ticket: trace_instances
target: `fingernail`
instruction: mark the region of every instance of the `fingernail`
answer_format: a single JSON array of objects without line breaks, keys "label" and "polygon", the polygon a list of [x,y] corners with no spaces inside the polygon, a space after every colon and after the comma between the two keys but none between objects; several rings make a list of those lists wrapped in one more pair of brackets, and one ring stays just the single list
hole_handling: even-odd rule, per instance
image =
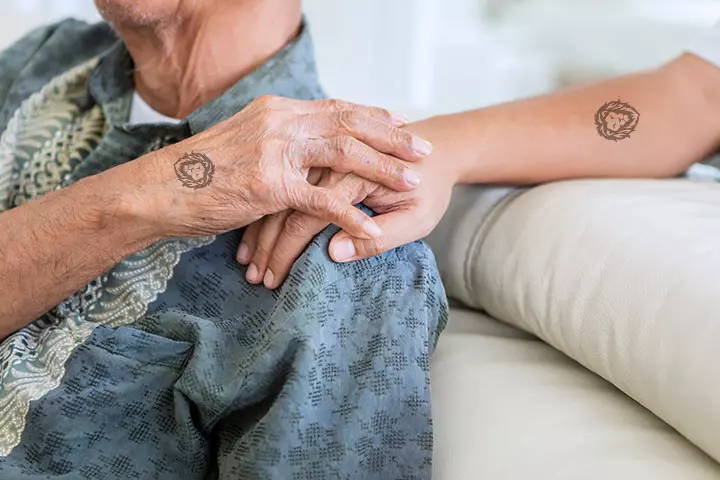
[{"label": "fingernail", "polygon": [[363,231],[372,238],[377,238],[381,236],[383,232],[381,228],[378,225],[371,221],[366,221],[363,226]]},{"label": "fingernail", "polygon": [[265,274],[264,278],[264,282],[265,287],[269,288],[273,288],[274,276],[274,275],[270,269],[268,269]]},{"label": "fingernail", "polygon": [[334,243],[333,249],[334,257],[338,262],[346,261],[351,259],[355,256],[356,252],[353,242],[349,239],[344,239]]},{"label": "fingernail", "polygon": [[260,279],[258,278],[257,278],[259,273],[257,268],[254,264],[250,264],[247,270],[246,274],[246,278],[248,282],[253,283],[258,283]]},{"label": "fingernail", "polygon": [[405,125],[409,123],[409,118],[406,114],[397,112],[391,112],[391,121],[392,125],[400,127]]},{"label": "fingernail", "polygon": [[404,173],[404,178],[407,183],[413,186],[417,186],[420,184],[420,180],[421,180],[419,172],[416,171],[412,169],[406,169]]},{"label": "fingernail", "polygon": [[432,144],[429,142],[416,136],[413,136],[412,147],[415,152],[425,156],[430,154],[432,150]]},{"label": "fingernail", "polygon": [[246,244],[242,243],[241,244],[238,251],[237,258],[238,262],[242,264],[247,264],[250,260],[250,250],[249,248]]}]

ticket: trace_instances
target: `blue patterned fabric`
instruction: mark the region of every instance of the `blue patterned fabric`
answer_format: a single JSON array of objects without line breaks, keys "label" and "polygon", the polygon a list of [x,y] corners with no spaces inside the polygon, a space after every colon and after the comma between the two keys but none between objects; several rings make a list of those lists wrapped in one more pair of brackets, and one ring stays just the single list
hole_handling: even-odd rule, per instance
[{"label": "blue patterned fabric", "polygon": [[[367,260],[338,265],[327,256],[328,241],[338,229],[332,226],[318,235],[294,266],[283,286],[274,292],[245,282],[245,268],[234,260],[242,231],[231,231],[182,254],[165,287],[136,322],[116,328],[101,323],[69,357],[61,384],[30,405],[20,443],[0,460],[0,478],[27,479],[208,479],[310,479],[341,478],[414,479],[431,478],[432,428],[428,361],[447,319],[447,303],[431,251],[423,242],[416,242]],[[253,99],[265,93],[308,99],[324,97],[317,81],[309,31],[305,26],[299,38],[216,100],[200,108],[179,125],[129,125],[125,123],[132,91],[131,60],[108,26],[67,22],[33,33],[0,60],[0,129],[21,102],[55,75],[104,50],[99,64],[92,74],[84,103],[100,105],[110,125],[98,146],[72,171],[75,180],[132,160],[151,149],[190,136],[239,111]],[[64,55],[56,32],[65,30],[66,50],[87,45],[86,57],[76,53]],[[11,65],[12,81],[3,78],[2,65]]]}]

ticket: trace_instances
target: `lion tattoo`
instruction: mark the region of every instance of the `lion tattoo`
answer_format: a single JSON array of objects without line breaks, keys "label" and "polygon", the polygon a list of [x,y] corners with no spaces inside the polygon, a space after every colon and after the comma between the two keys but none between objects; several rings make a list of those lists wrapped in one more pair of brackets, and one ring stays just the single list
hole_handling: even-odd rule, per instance
[{"label": "lion tattoo", "polygon": [[196,189],[203,188],[211,183],[215,168],[213,163],[205,154],[192,152],[187,153],[177,160],[174,166],[175,172],[177,177],[185,187]]},{"label": "lion tattoo", "polygon": [[629,138],[631,133],[636,129],[639,119],[639,112],[633,107],[627,103],[624,103],[619,100],[607,102],[595,113],[595,124],[599,135],[606,139],[616,141]]}]

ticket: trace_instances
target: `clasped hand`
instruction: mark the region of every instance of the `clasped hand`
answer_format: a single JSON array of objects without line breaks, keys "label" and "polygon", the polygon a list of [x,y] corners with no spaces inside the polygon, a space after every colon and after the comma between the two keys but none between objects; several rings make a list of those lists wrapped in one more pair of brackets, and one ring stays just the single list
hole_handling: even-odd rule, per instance
[{"label": "clasped hand", "polygon": [[[413,165],[422,179],[418,188],[400,193],[366,178],[350,173],[340,173],[325,169],[312,169],[307,180],[322,188],[326,188],[342,198],[344,202],[356,204],[361,202],[379,215],[373,218],[383,233],[375,238],[362,238],[345,229],[337,233],[330,242],[329,253],[332,259],[338,262],[352,261],[377,255],[392,249],[423,238],[433,230],[448,207],[453,186],[457,183],[459,175],[452,166],[441,162],[438,151]],[[255,284],[263,283],[268,288],[273,289],[279,287],[287,276],[294,263],[314,237],[331,223],[317,216],[291,209],[264,217],[247,227],[237,253],[237,261],[248,266],[246,277],[249,282]],[[411,124],[405,130],[423,134],[421,124]]]},{"label": "clasped hand", "polygon": [[259,98],[239,113],[203,132],[152,155],[149,169],[151,180],[142,190],[146,202],[137,202],[155,224],[162,223],[162,231],[168,236],[197,236],[218,234],[245,226],[265,216],[292,210],[338,225],[356,238],[371,239],[380,237],[383,231],[371,218],[355,206],[354,198],[328,184],[308,182],[308,176],[312,168],[353,175],[393,192],[406,192],[418,188],[420,174],[412,165],[430,153],[431,144],[400,127],[406,120],[384,109],[367,107],[336,100],[303,101],[267,95]]}]

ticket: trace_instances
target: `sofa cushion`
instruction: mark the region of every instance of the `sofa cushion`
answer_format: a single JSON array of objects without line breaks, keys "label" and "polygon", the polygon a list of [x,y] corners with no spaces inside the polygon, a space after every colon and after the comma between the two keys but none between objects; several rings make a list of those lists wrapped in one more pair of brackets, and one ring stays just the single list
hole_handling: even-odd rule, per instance
[{"label": "sofa cushion", "polygon": [[[492,316],[529,331],[608,380],[656,414],[713,457],[720,460],[720,278],[720,184],[677,180],[593,180],[560,182],[530,189],[504,202],[481,226],[476,223],[477,238],[466,237],[462,262],[452,254],[438,253],[441,270],[460,279],[448,284],[448,293],[470,305],[487,310]],[[473,221],[455,210],[455,221]]]},{"label": "sofa cushion", "polygon": [[440,480],[490,479],[495,480],[525,480],[534,478],[560,480],[593,480],[622,479],[643,480],[720,479],[720,466],[652,414],[607,382],[533,336],[475,312],[453,308],[447,328],[441,336],[431,364],[435,437],[433,477]]}]

